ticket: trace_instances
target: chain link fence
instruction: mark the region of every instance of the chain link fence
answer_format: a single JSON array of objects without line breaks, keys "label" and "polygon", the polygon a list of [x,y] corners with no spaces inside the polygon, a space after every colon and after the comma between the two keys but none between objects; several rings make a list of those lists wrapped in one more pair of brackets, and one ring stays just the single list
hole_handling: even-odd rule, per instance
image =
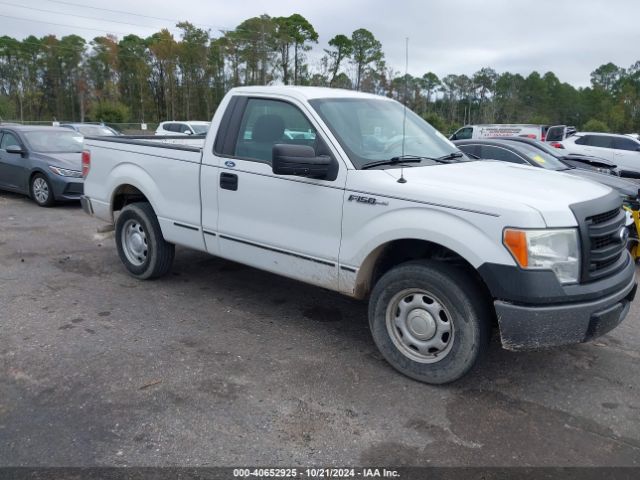
[{"label": "chain link fence", "polygon": [[[159,123],[132,123],[134,122],[124,123],[98,122],[85,122],[86,125],[104,125],[110,127],[119,132],[125,135],[154,135]],[[15,124],[37,126],[58,126],[71,123],[78,124],[81,122],[61,121],[29,121],[9,120],[0,119],[0,125],[7,124]]]}]

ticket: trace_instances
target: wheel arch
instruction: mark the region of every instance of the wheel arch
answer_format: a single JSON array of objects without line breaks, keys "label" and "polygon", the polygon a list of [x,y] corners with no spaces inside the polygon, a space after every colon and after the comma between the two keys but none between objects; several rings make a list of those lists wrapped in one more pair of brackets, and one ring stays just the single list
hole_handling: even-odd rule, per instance
[{"label": "wheel arch", "polygon": [[366,298],[379,278],[395,266],[411,261],[425,259],[430,259],[452,264],[471,275],[474,279],[485,291],[489,295],[488,286],[470,259],[466,258],[463,254],[449,247],[436,242],[420,238],[410,237],[408,238],[400,238],[387,241],[377,246],[366,255],[357,272],[354,289],[354,296],[361,299]]},{"label": "wheel arch", "polygon": [[45,171],[40,167],[34,167],[30,172],[28,178],[28,183],[27,187],[30,195],[31,193],[31,184],[33,180],[34,177],[38,174],[40,174],[46,177],[47,177],[47,172]]},{"label": "wheel arch", "polygon": [[110,174],[114,180],[110,189],[109,204],[109,213],[112,220],[115,220],[115,212],[122,210],[125,206],[131,203],[143,201],[149,203],[155,212],[159,211],[157,208],[158,204],[157,199],[161,198],[157,186],[152,178],[148,173],[138,166],[128,163],[119,165]]},{"label": "wheel arch", "polygon": [[147,195],[137,186],[130,183],[122,183],[113,190],[110,201],[111,211],[112,216],[117,211],[122,210],[127,205],[131,203],[143,201],[151,204],[152,203]]}]

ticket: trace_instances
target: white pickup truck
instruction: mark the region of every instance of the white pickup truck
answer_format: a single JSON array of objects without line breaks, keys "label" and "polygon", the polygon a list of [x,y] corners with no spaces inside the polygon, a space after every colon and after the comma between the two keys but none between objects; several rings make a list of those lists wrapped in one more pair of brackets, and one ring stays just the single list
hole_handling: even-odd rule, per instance
[{"label": "white pickup truck", "polygon": [[296,87],[245,87],[231,90],[220,104],[201,148],[126,137],[87,138],[83,162],[85,193],[81,203],[87,213],[114,224],[117,251],[128,272],[141,280],[160,276],[170,271],[176,245],[182,245],[369,301],[369,323],[375,343],[392,366],[410,377],[433,384],[450,382],[467,373],[486,349],[493,326],[498,324],[503,346],[514,351],[582,342],[607,332],[624,320],[636,291],[635,266],[625,248],[626,232],[620,197],[607,187],[556,172],[499,162],[473,161],[419,117],[392,99],[342,90]]}]

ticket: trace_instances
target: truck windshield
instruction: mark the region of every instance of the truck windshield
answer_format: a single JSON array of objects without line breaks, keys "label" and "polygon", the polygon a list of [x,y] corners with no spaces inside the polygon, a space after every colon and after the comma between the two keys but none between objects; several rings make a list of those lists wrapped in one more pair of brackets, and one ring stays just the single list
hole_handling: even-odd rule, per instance
[{"label": "truck windshield", "polygon": [[[318,113],[349,156],[355,167],[359,169],[366,164],[377,161],[383,161],[404,155],[409,156],[436,158],[444,157],[454,153],[460,153],[459,149],[419,116],[407,109],[403,152],[403,127],[404,109],[402,105],[396,102],[384,99],[350,98],[311,99],[311,104]],[[399,163],[385,165],[390,168],[401,168]],[[464,155],[455,161],[470,161]]]}]

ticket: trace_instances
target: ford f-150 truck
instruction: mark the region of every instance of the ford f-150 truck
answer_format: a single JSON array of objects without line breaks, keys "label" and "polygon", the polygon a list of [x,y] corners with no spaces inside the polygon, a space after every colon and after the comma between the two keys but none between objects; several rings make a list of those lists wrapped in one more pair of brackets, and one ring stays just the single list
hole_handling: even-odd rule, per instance
[{"label": "ford f-150 truck", "polygon": [[503,347],[514,351],[583,342],[609,331],[624,319],[636,292],[635,267],[625,246],[627,233],[620,197],[607,187],[560,173],[507,163],[471,160],[421,118],[394,100],[364,93],[308,87],[244,87],[231,90],[220,104],[202,147],[162,143],[130,137],[88,138],[82,160],[86,191],[81,203],[87,213],[114,224],[118,255],[131,275],[140,279],[159,277],[171,269],[175,245],[185,246],[369,301],[368,314],[373,339],[384,357],[397,370],[420,381],[437,384],[453,381],[468,372],[487,348],[493,325],[498,325]]}]

